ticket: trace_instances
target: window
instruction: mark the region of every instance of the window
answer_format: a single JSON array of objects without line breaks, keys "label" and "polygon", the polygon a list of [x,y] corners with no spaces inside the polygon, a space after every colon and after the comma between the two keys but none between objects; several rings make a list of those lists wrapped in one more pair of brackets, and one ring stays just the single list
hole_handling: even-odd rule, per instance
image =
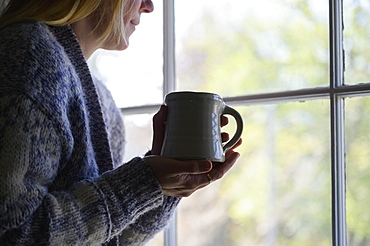
[{"label": "window", "polygon": [[[368,126],[370,110],[370,48],[369,44],[370,2],[366,0],[264,0],[256,1],[234,0],[177,0],[154,1],[156,9],[151,15],[143,15],[142,23],[132,38],[130,48],[122,53],[102,52],[91,59],[90,64],[94,68],[96,64],[105,65],[110,58],[114,65],[104,66],[96,76],[106,81],[113,89],[114,95],[125,117],[128,139],[127,159],[147,151],[151,144],[151,119],[161,103],[165,94],[173,90],[190,90],[215,92],[223,96],[226,102],[234,107],[243,115],[245,122],[244,143],[239,149],[242,155],[236,166],[224,178],[181,202],[177,214],[177,218],[165,232],[149,242],[149,246],[164,245],[168,246],[247,245],[370,245],[370,212],[367,207],[370,202],[370,152]],[[120,66],[125,71],[123,76],[111,77],[111,66]],[[232,132],[235,127],[232,121],[225,131]],[[123,84],[122,88],[115,87],[113,80]]]}]

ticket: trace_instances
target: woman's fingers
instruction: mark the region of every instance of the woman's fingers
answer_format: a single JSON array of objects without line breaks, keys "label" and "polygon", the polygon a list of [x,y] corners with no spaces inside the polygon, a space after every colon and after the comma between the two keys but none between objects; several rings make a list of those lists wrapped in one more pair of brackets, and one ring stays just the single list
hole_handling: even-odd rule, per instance
[{"label": "woman's fingers", "polygon": [[187,186],[195,181],[196,175],[209,172],[212,168],[212,162],[207,160],[180,161],[160,156],[148,156],[143,159],[152,169],[154,174],[160,182],[162,187],[166,187],[181,188]]},{"label": "woman's fingers", "polygon": [[229,120],[226,116],[222,115],[221,118],[221,127],[226,126],[229,122]]},{"label": "woman's fingers", "polygon": [[232,167],[236,162],[240,155],[239,153],[233,151],[229,155],[225,162],[221,164],[216,164],[210,172],[199,174],[188,174],[179,176],[177,181],[177,185],[165,187],[162,187],[164,194],[168,196],[172,196],[180,198],[183,197],[188,197],[196,191],[200,189],[205,187],[213,182],[218,180],[222,178]]},{"label": "woman's fingers", "polygon": [[[165,195],[176,197],[185,197],[189,196],[196,191],[208,185],[212,182],[219,180],[229,171],[236,162],[240,155],[239,153],[234,151],[242,142],[241,138],[234,146],[225,153],[225,162],[220,164],[213,163],[207,160],[200,160],[180,161],[156,155],[148,156],[143,159],[150,166],[159,182]],[[224,140],[228,139],[228,134],[224,133],[223,138]]]},{"label": "woman's fingers", "polygon": [[154,174],[160,183],[164,193],[166,196],[184,197],[188,196],[197,190],[204,187],[209,184],[209,181],[206,174],[212,170],[213,166],[212,161],[203,160],[181,161],[176,160],[159,156],[148,156],[144,158],[146,163],[150,166]]},{"label": "woman's fingers", "polygon": [[[236,144],[230,149],[233,150],[240,146],[242,143],[243,141],[241,137]],[[226,154],[227,156],[227,151]]]},{"label": "woman's fingers", "polygon": [[221,134],[221,138],[223,143],[229,141],[230,138],[228,133],[224,132],[222,133]]},{"label": "woman's fingers", "polygon": [[[212,182],[216,181],[222,178],[233,166],[236,162],[240,155],[238,152],[234,152],[233,150],[228,150],[229,153],[226,157],[226,159],[224,163],[220,164],[215,164],[213,168],[209,173],[210,176],[212,180]],[[208,182],[208,177],[206,177],[207,179]]]}]

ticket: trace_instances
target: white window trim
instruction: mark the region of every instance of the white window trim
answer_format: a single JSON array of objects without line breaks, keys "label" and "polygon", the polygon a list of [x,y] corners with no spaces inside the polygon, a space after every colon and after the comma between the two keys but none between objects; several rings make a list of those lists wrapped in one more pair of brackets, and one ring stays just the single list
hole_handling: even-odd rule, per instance
[{"label": "white window trim", "polygon": [[331,120],[331,158],[332,170],[331,169],[332,182],[332,244],[336,246],[344,246],[347,244],[346,233],[346,197],[345,188],[346,184],[345,175],[345,148],[344,139],[345,135],[344,122],[345,118],[344,113],[344,98],[336,93],[335,92],[337,88],[340,88],[345,85],[344,76],[344,59],[343,36],[343,0],[329,0],[329,20],[330,52],[330,87],[331,91],[330,96]]},{"label": "white window trim", "polygon": [[[329,0],[329,13],[330,57],[330,86],[326,87],[310,88],[292,91],[284,91],[272,93],[257,94],[225,98],[224,100],[230,105],[236,106],[241,105],[256,105],[287,102],[305,101],[321,99],[330,99],[331,117],[330,116],[331,128],[331,134],[332,196],[332,245],[337,246],[347,246],[346,217],[346,185],[345,174],[346,170],[345,155],[344,103],[346,98],[366,96],[370,96],[370,83],[353,85],[345,85],[344,76],[344,59],[343,36],[343,0]],[[175,75],[175,17],[174,0],[163,0],[164,38],[163,46],[164,60],[164,66],[163,71],[164,75],[163,90],[163,95],[176,90]],[[177,246],[176,223],[176,215],[168,227],[165,231],[164,246]],[[157,111],[160,104],[123,108],[121,112],[125,115],[147,113],[153,113]]]},{"label": "white window trim", "polygon": [[[176,72],[175,63],[175,11],[174,0],[163,0],[163,45],[164,63],[163,70],[164,78],[163,91],[163,95],[176,90],[176,77],[175,70]],[[164,232],[164,246],[177,246],[177,218],[176,214],[171,220],[168,226]]]}]

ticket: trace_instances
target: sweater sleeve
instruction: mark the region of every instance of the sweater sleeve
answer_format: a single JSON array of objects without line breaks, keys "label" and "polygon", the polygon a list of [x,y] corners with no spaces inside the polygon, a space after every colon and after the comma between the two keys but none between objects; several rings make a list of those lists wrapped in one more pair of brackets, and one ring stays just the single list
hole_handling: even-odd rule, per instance
[{"label": "sweater sleeve", "polygon": [[[123,245],[129,245],[149,237],[162,228],[175,207],[177,200],[165,197],[151,170],[141,158],[136,158],[116,169],[105,173],[92,179],[79,181],[67,189],[54,191],[49,190],[59,170],[65,143],[61,143],[59,133],[54,130],[52,122],[39,110],[33,104],[32,100],[19,96],[0,97],[0,242],[6,245],[95,245],[103,243],[119,235],[130,235]],[[140,229],[132,233],[134,222]],[[146,235],[140,235],[140,239],[136,237],[145,231]],[[145,224],[144,219],[150,222]]]},{"label": "sweater sleeve", "polygon": [[121,245],[129,245],[133,246],[135,245],[139,246],[143,245],[147,242],[160,230],[164,229],[172,215],[174,214],[176,207],[180,201],[180,198],[170,197],[165,196],[163,205],[156,208],[144,214],[137,219],[135,223],[129,225],[122,233],[120,237],[120,241]]}]

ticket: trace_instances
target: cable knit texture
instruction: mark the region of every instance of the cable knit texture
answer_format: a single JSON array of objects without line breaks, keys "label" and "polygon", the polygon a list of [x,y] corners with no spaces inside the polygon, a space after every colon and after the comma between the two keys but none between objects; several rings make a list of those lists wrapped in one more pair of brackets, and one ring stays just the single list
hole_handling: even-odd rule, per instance
[{"label": "cable knit texture", "polygon": [[0,245],[142,245],[156,233],[164,227],[178,204],[178,199],[164,196],[158,183],[151,170],[143,160],[138,157],[122,165],[122,159],[124,144],[124,131],[122,118],[108,90],[101,84],[92,80],[81,49],[72,29],[68,26],[58,27],[48,26],[38,21],[13,25],[0,30]]}]

